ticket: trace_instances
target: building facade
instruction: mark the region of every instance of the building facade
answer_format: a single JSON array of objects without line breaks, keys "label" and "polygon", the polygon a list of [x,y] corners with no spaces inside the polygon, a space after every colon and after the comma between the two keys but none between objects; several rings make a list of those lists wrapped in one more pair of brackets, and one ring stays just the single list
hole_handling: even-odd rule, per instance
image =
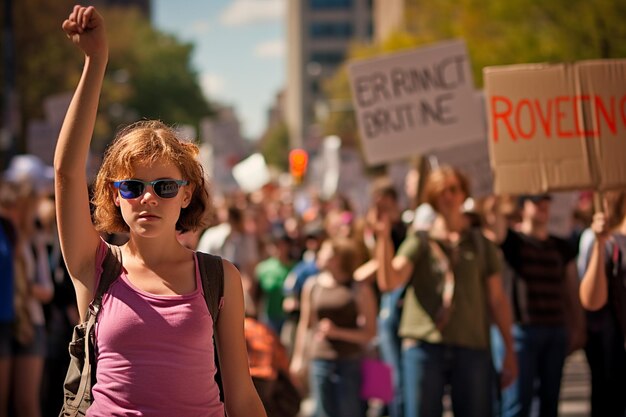
[{"label": "building facade", "polygon": [[372,15],[373,0],[288,0],[287,5],[287,82],[284,113],[289,132],[292,147],[307,147],[307,140],[314,135],[314,127],[316,107],[326,106],[321,86],[323,81],[333,75],[346,58],[349,46],[354,41],[371,41],[373,32]]}]

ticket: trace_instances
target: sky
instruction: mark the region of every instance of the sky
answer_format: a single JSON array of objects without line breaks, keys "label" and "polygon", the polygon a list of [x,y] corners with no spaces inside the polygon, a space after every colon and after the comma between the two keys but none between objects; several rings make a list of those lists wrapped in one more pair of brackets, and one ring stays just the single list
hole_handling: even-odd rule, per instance
[{"label": "sky", "polygon": [[285,28],[286,0],[186,0],[182,2],[170,0],[152,0],[152,21],[159,30],[172,34],[182,41],[195,44],[192,62],[206,96],[210,100],[233,106],[241,122],[242,132],[247,139],[257,139],[266,127],[267,111],[274,102],[276,95],[285,84]]}]

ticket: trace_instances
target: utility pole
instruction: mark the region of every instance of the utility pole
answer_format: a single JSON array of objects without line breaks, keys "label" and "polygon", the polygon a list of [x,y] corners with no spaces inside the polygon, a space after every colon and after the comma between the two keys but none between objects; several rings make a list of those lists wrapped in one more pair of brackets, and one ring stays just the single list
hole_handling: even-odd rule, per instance
[{"label": "utility pole", "polygon": [[17,91],[16,86],[16,73],[15,69],[16,63],[13,24],[13,7],[12,0],[4,0],[5,9],[4,14],[5,18],[3,32],[4,45],[3,49],[4,75],[2,124],[0,128],[0,170],[6,169],[9,161],[15,153],[16,146],[15,144],[19,121],[19,115]]}]

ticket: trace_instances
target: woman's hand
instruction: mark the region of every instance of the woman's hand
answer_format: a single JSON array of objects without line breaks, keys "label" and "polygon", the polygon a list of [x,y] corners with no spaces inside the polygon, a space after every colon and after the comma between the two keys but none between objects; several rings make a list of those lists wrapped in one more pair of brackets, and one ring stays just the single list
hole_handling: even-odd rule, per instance
[{"label": "woman's hand", "polygon": [[596,237],[596,240],[602,243],[608,238],[609,232],[607,223],[606,216],[603,212],[596,212],[593,216],[592,224],[591,225],[591,229],[594,233]]},{"label": "woman's hand", "polygon": [[66,20],[62,23],[62,28],[65,32],[68,38],[84,52],[86,56],[91,58],[108,56],[108,44],[105,32],[104,20],[92,5],[87,7],[76,5]]},{"label": "woman's hand", "polygon": [[336,335],[336,331],[337,327],[335,325],[330,319],[324,318],[319,321],[315,335],[315,337],[319,340],[329,339],[333,339]]},{"label": "woman's hand", "polygon": [[517,379],[518,373],[518,368],[517,359],[515,354],[512,350],[507,350],[504,357],[502,373],[500,379],[500,385],[503,390],[508,387]]}]

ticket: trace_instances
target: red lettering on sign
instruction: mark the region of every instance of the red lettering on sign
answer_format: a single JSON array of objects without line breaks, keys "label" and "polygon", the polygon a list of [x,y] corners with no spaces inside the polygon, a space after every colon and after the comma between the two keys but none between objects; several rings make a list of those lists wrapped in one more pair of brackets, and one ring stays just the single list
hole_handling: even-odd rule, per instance
[{"label": "red lettering on sign", "polygon": [[[535,135],[536,127],[536,123],[534,113],[531,104],[530,100],[526,99],[522,99],[516,107],[515,116],[515,120],[516,126],[520,136],[525,139],[531,139]],[[525,106],[527,109],[529,124],[530,127],[526,133],[523,129],[524,125],[521,121],[521,113]]]},{"label": "red lettering on sign", "polygon": [[571,131],[567,131],[563,130],[562,121],[565,118],[566,114],[561,108],[561,103],[571,100],[571,97],[563,96],[558,96],[556,99],[556,110],[557,132],[557,136],[560,138],[570,138],[574,136],[574,133]]},{"label": "red lettering on sign", "polygon": [[[512,110],[512,105],[511,100],[505,97],[499,96],[491,96],[491,104],[493,115],[493,122],[494,142],[498,142],[499,138],[498,123],[498,119],[502,118],[509,134],[514,141],[518,139],[517,138],[510,123],[509,117],[510,117]],[[503,102],[506,107],[504,111],[500,112],[499,113],[497,109],[498,105],[497,106],[498,101]]]},{"label": "red lettering on sign", "polygon": [[595,100],[594,100],[596,112],[595,116],[597,121],[597,132],[593,133],[599,133],[601,129],[600,118],[600,114],[602,114],[607,123],[610,130],[613,134],[617,133],[616,119],[615,106],[615,97],[610,97],[610,109],[608,112],[603,101],[600,96],[595,96]]},{"label": "red lettering on sign", "polygon": [[547,105],[547,111],[545,115],[541,108],[540,102],[537,98],[534,101],[538,116],[546,136],[550,138],[551,132],[552,104],[552,100],[548,100]]},{"label": "red lettering on sign", "polygon": [[[626,93],[620,97],[613,96],[607,97],[591,94],[560,96],[542,99],[531,99],[523,98],[515,101],[503,96],[491,96],[492,123],[491,130],[494,142],[498,142],[502,134],[515,142],[520,138],[527,140],[533,140],[538,132],[544,132],[547,139],[556,138],[566,139],[571,138],[600,137],[604,128],[605,134],[617,134],[622,125],[618,125],[620,116],[624,128],[626,128]],[[591,119],[586,121],[583,117],[587,109],[593,113],[587,116]]]}]

